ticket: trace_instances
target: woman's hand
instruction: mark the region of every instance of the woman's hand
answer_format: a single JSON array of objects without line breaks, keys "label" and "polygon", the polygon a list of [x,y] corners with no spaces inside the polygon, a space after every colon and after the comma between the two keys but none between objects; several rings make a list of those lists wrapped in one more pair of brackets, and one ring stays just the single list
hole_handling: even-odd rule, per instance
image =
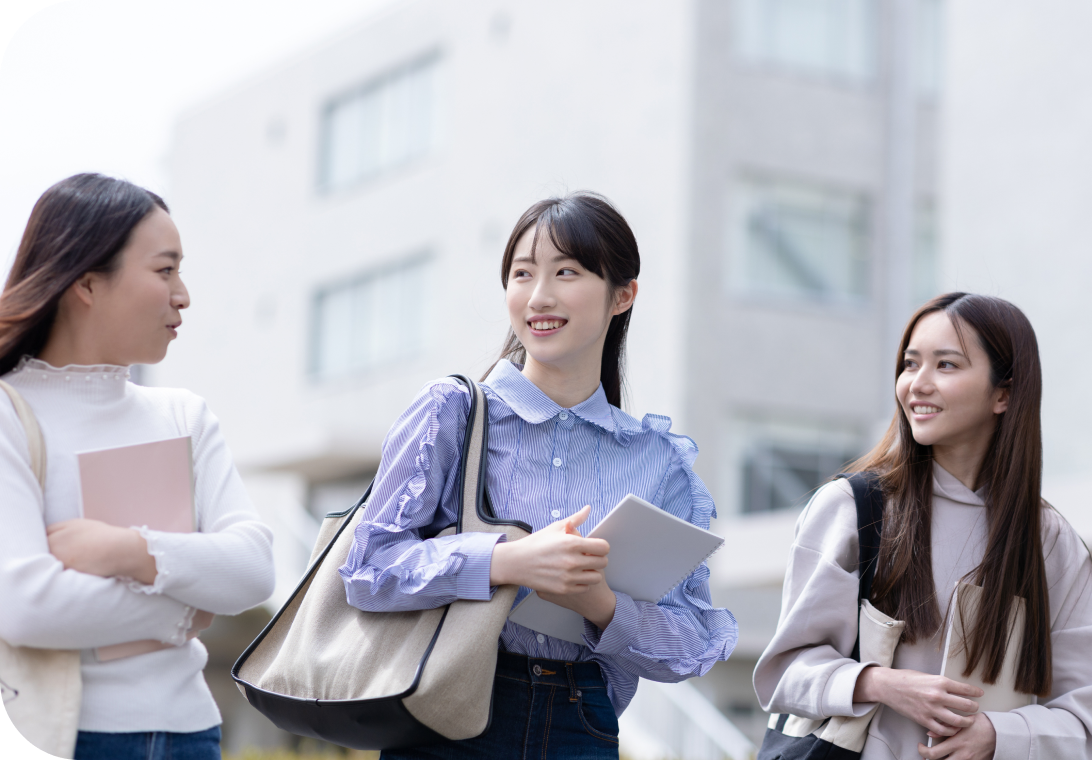
[{"label": "woman's hand", "polygon": [[[920,743],[918,749],[920,755],[927,760],[938,760],[943,757],[952,760],[989,760],[994,756],[996,747],[996,731],[988,717],[983,714],[975,714],[971,726],[959,730],[956,734],[934,743],[931,749]],[[929,731],[929,736],[936,739],[940,737]]]},{"label": "woman's hand", "polygon": [[[879,702],[912,720],[937,736],[953,736],[961,729],[969,728],[974,722],[979,705],[971,698],[982,697],[982,689],[947,678],[905,669],[896,669],[873,666],[864,669],[858,678],[854,693],[854,702]],[[957,711],[971,714],[961,716]]]},{"label": "woman's hand", "polygon": [[555,522],[523,539],[509,543],[499,543],[494,547],[490,572],[490,585],[522,585],[535,590],[542,598],[578,612],[601,628],[605,628],[613,617],[616,598],[604,581],[602,573],[608,562],[609,545],[605,540],[585,538],[575,529],[590,515],[590,506],[586,506],[571,517]]},{"label": "woman's hand", "polygon": [[51,553],[62,562],[65,568],[102,577],[127,577],[148,585],[154,583],[157,572],[155,560],[148,552],[147,543],[136,529],[114,527],[100,521],[80,518],[56,523],[47,528],[47,537]]}]

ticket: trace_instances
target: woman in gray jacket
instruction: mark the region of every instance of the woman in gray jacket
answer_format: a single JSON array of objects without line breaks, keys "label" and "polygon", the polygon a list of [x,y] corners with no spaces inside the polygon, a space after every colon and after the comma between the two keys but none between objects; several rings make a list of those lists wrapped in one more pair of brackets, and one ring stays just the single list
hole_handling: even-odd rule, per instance
[{"label": "woman in gray jacket", "polygon": [[[884,524],[871,602],[881,611],[907,624],[890,668],[850,658],[857,633],[858,543],[856,509],[848,481],[838,479],[821,488],[800,516],[790,556],[778,631],[757,665],[753,684],[764,709],[814,719],[864,715],[878,704],[862,753],[864,760],[915,758],[964,760],[1092,757],[1092,582],[1092,566],[1087,549],[1068,523],[1040,497],[1042,454],[1040,426],[1041,370],[1034,331],[1020,309],[998,298],[952,292],[923,305],[907,325],[899,350],[895,387],[898,409],[883,441],[850,469],[877,474],[884,493]],[[1013,596],[1024,598],[1026,613],[1018,652],[1013,652],[1016,691],[1037,697],[1037,702],[1010,712],[978,712],[980,689],[940,675],[953,589],[961,580],[983,587],[979,611],[966,619],[968,667],[995,683],[1006,657],[1009,611]]]}]

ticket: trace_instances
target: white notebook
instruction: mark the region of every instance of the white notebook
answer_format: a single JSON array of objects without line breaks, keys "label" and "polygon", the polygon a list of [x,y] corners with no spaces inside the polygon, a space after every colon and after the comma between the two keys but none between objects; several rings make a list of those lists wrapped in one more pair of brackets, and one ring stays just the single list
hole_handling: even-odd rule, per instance
[{"label": "white notebook", "polygon": [[[589,533],[587,537],[605,539],[610,545],[609,562],[604,576],[611,589],[627,594],[637,601],[657,602],[681,582],[724,543],[724,539],[706,530],[697,527],[631,494],[611,510],[605,518]],[[580,644],[584,629],[583,618],[577,613],[541,599],[532,591],[509,615],[510,620],[538,632]]]},{"label": "white notebook", "polygon": [[962,582],[957,587],[953,595],[949,626],[947,631],[941,675],[945,677],[981,688],[986,693],[976,700],[980,712],[992,711],[997,712],[1008,711],[1031,704],[1033,697],[1015,690],[1016,670],[1021,650],[1025,620],[1025,599],[1015,597],[1010,616],[1010,635],[1001,671],[995,684],[986,684],[981,677],[982,662],[970,676],[963,675],[967,665],[964,631],[964,622],[960,613],[960,598],[965,601],[964,607],[970,620],[976,620],[982,592],[982,587]]}]

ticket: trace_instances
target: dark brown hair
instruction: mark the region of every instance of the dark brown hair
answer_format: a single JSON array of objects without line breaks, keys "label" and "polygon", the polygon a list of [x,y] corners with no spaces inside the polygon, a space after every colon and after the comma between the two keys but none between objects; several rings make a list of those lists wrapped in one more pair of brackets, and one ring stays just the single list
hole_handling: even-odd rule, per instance
[{"label": "dark brown hair", "polygon": [[[639,276],[640,258],[636,240],[626,220],[603,196],[589,192],[575,192],[560,198],[551,198],[535,203],[518,220],[507,242],[501,264],[501,285],[506,288],[516,245],[525,232],[534,228],[531,253],[534,257],[539,235],[545,232],[556,249],[575,260],[584,268],[606,280],[613,294]],[[624,389],[624,364],[626,339],[632,308],[613,316],[607,330],[602,359],[600,379],[609,403],[621,408]],[[526,351],[511,328],[499,356],[523,364],[526,360]]]},{"label": "dark brown hair", "polygon": [[118,266],[118,255],[125,245],[134,227],[157,206],[167,212],[168,206],[158,195],[126,181],[91,173],[72,176],[53,185],[37,201],[32,211],[3,291],[0,295],[0,376],[12,370],[23,355],[35,356],[44,348],[55,320],[61,297],[73,283],[88,272],[114,273]]},{"label": "dark brown hair", "polygon": [[[1000,416],[974,488],[984,488],[989,539],[980,565],[963,579],[983,588],[981,605],[967,641],[968,676],[982,662],[985,681],[993,684],[1000,674],[1008,641],[1010,605],[1015,595],[1026,599],[1026,617],[1016,679],[1017,690],[1047,697],[1052,684],[1049,600],[1042,541],[1042,512],[1049,508],[1041,498],[1042,443],[1040,414],[1042,379],[1036,336],[1026,316],[1014,305],[1000,298],[956,292],[939,296],[921,307],[913,316],[903,332],[895,368],[896,381],[903,370],[904,355],[916,324],[929,313],[944,312],[950,319],[965,350],[967,339],[976,339],[989,358],[992,386],[1009,390],[1008,408]],[[936,633],[942,622],[933,578],[931,548],[933,450],[916,442],[902,407],[898,405],[892,422],[882,441],[850,469],[879,473],[886,498],[879,562],[872,593],[874,604],[889,615],[906,621],[905,637],[908,642]]]}]

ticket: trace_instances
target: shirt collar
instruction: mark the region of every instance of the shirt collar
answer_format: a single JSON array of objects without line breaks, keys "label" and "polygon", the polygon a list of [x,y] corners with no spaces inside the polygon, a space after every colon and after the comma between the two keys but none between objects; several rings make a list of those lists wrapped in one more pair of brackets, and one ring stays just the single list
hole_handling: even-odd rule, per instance
[{"label": "shirt collar", "polygon": [[483,382],[501,398],[519,417],[532,424],[539,424],[554,417],[563,411],[570,411],[578,417],[611,433],[616,431],[611,407],[601,384],[588,399],[567,410],[557,404],[521,373],[520,368],[506,359],[501,359]]}]

